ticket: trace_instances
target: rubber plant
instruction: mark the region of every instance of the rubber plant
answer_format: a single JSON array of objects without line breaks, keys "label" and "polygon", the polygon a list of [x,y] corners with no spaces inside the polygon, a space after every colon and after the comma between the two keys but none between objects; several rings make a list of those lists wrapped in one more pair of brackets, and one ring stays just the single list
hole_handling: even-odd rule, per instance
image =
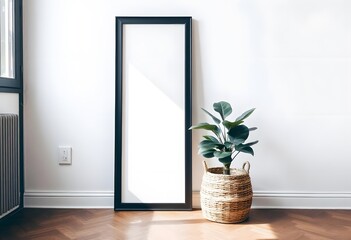
[{"label": "rubber plant", "polygon": [[220,119],[215,116],[203,108],[200,108],[214,120],[214,125],[206,122],[195,125],[188,129],[203,129],[211,132],[215,135],[204,135],[202,140],[199,144],[199,153],[206,158],[211,158],[216,157],[223,165],[223,174],[230,175],[230,166],[232,162],[239,153],[247,153],[253,155],[255,154],[251,146],[259,142],[256,141],[245,143],[249,136],[250,132],[257,129],[256,127],[250,128],[243,124],[245,119],[251,115],[255,109],[255,107],[245,112],[233,121],[230,121],[226,119],[232,112],[232,106],[228,102],[222,101],[213,104],[213,110],[220,115]]}]

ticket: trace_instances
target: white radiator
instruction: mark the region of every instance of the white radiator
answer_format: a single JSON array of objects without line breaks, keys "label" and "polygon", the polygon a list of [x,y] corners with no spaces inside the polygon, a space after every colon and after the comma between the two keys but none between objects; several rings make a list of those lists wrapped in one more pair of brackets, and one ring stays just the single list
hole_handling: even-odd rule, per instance
[{"label": "white radiator", "polygon": [[0,218],[1,218],[18,208],[20,204],[20,187],[19,185],[20,181],[19,176],[20,178],[19,170],[20,172],[19,163],[19,134],[18,130],[19,126],[18,119],[18,115],[14,114],[0,114]]}]

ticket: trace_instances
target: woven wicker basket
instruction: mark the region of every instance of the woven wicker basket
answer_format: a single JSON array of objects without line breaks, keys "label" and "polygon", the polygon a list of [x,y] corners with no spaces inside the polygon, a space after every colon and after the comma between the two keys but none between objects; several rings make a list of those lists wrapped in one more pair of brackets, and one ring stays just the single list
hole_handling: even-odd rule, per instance
[{"label": "woven wicker basket", "polygon": [[204,162],[205,171],[202,182],[200,195],[202,212],[204,217],[211,221],[223,223],[236,223],[244,221],[248,217],[252,202],[252,188],[249,173],[250,166],[249,162],[245,162],[242,169],[231,169],[231,175],[222,175],[222,167],[214,168],[207,168],[206,162]]}]

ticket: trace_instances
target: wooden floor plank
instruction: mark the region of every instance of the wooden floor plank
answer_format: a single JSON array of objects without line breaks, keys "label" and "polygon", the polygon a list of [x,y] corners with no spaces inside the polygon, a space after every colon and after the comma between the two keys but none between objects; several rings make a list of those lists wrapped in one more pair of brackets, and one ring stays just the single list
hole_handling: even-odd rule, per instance
[{"label": "wooden floor plank", "polygon": [[249,219],[241,224],[223,224],[211,222],[203,218],[200,210],[188,211],[126,211],[116,212],[110,209],[83,209],[77,210],[61,209],[25,209],[8,221],[0,225],[0,240],[41,239],[49,240],[62,239],[126,240],[168,240],[209,239],[213,240],[252,239],[285,239],[289,240],[300,239],[313,239],[324,240],[351,239],[351,211],[347,210],[261,210],[255,209],[251,211]]}]

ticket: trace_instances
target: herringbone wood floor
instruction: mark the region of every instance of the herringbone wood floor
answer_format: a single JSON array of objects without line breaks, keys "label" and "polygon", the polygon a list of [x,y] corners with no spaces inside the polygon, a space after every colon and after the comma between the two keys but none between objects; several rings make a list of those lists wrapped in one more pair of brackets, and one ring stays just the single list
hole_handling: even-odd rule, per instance
[{"label": "herringbone wood floor", "polygon": [[101,239],[106,240],[110,239],[147,240],[180,240],[184,239],[199,240],[203,239],[220,240],[242,239],[246,240],[253,239],[316,239],[320,240],[327,239],[351,239],[351,211],[341,210],[252,210],[248,220],[239,224],[224,224],[214,223],[203,219],[200,210],[186,212],[172,211],[159,211],[137,212],[133,211],[115,212],[111,209],[95,210],[90,209],[78,210],[36,209],[25,209],[6,223],[0,225],[0,240],[35,239],[49,240],[60,239]]}]

